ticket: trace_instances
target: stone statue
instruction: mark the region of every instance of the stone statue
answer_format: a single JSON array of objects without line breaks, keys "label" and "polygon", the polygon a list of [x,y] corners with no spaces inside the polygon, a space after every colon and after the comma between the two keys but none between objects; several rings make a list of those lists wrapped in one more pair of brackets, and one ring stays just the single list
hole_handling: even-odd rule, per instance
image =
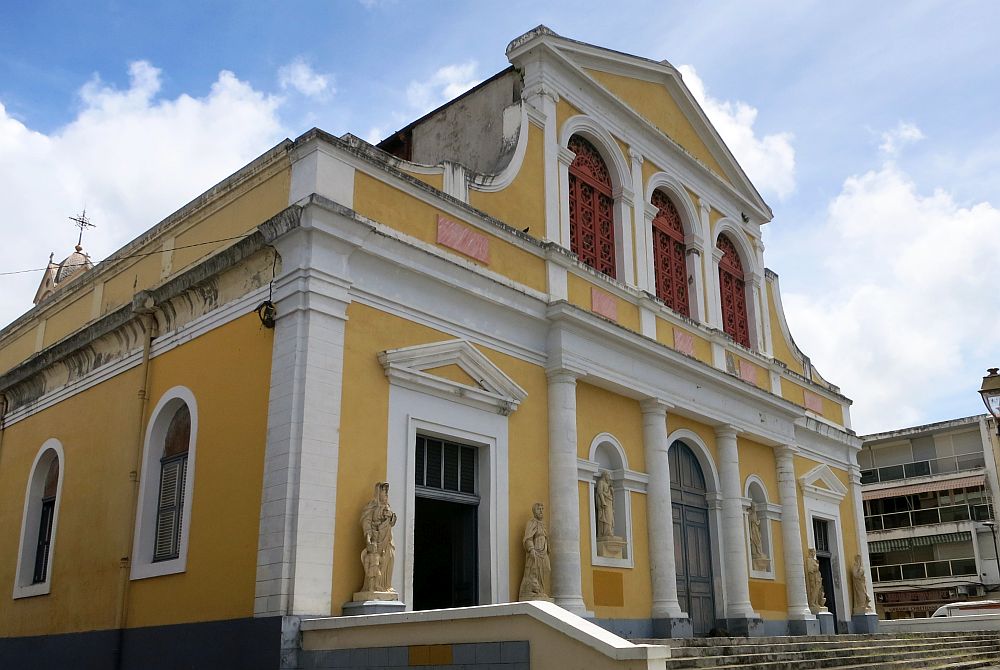
[{"label": "stone statue", "polygon": [[599,478],[596,487],[597,527],[597,534],[598,538],[614,537],[614,496],[609,473],[605,470]]},{"label": "stone statue", "polygon": [[820,571],[815,549],[810,549],[808,558],[806,560],[805,571],[808,603],[812,613],[816,614],[820,612],[827,611],[825,605],[825,598]]},{"label": "stone statue", "polygon": [[526,525],[523,538],[523,545],[525,552],[525,563],[523,577],[520,585],[519,600],[541,600],[552,601],[547,591],[550,575],[550,564],[548,548],[548,537],[547,530],[543,522],[544,508],[543,503],[535,503],[532,508],[532,517]]},{"label": "stone statue", "polygon": [[872,611],[872,604],[867,591],[866,577],[861,555],[855,555],[854,562],[851,571],[851,579],[853,602],[852,614],[857,615],[862,615]]},{"label": "stone statue", "polygon": [[392,529],[398,518],[388,504],[389,483],[385,482],[377,482],[374,487],[373,497],[364,507],[360,521],[365,543],[361,556],[365,574],[363,590],[354,594],[354,601],[375,600],[397,600],[397,595],[391,584],[395,550],[392,537]]},{"label": "stone statue", "polygon": [[770,569],[770,560],[764,551],[762,536],[760,516],[755,510],[751,509],[748,516],[749,518],[750,544],[752,565],[754,570],[761,571],[766,571]]}]

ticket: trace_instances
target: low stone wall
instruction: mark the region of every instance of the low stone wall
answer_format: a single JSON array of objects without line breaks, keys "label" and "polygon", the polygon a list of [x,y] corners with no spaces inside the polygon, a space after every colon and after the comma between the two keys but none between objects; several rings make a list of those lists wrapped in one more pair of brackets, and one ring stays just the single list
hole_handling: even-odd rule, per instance
[{"label": "low stone wall", "polygon": [[884,633],[903,632],[963,632],[986,631],[1000,631],[1000,614],[983,614],[963,616],[885,620],[879,620],[879,631]]},{"label": "low stone wall", "polygon": [[493,642],[403,646],[326,650],[303,650],[300,660],[303,670],[321,670],[349,668],[356,670],[381,670],[389,668],[404,668],[419,667],[425,670],[471,670],[481,668],[485,670],[529,670],[530,647],[528,641],[511,641],[507,642]]}]

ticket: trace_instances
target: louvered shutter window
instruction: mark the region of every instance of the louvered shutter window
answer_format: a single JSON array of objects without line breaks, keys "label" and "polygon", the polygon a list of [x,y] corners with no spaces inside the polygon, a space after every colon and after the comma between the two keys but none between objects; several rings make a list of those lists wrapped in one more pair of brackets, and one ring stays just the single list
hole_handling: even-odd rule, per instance
[{"label": "louvered shutter window", "polygon": [[43,499],[41,513],[32,584],[42,583],[46,581],[51,542],[51,536],[55,506],[55,497]]},{"label": "louvered shutter window", "polygon": [[187,452],[181,455],[164,458],[161,462],[161,471],[156,526],[155,544],[153,561],[159,561],[177,558],[179,554],[185,479],[187,462]]}]

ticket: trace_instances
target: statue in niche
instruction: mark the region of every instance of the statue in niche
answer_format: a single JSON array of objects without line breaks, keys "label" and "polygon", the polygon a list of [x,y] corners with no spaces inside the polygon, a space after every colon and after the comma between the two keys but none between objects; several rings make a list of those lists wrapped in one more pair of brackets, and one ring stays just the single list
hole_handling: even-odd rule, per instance
[{"label": "statue in niche", "polygon": [[397,517],[388,504],[389,483],[385,482],[377,482],[374,487],[373,497],[364,507],[360,521],[365,544],[361,557],[365,574],[363,590],[354,594],[354,601],[377,600],[397,600],[397,595],[391,584],[395,550],[392,535],[392,529],[396,523]]},{"label": "statue in niche", "polygon": [[525,552],[525,566],[519,592],[519,600],[525,601],[532,600],[541,600],[552,601],[547,591],[550,575],[550,564],[548,548],[548,533],[543,521],[544,511],[544,505],[538,501],[532,508],[532,517],[526,525],[523,537],[523,545]]},{"label": "statue in niche", "polygon": [[757,571],[768,571],[770,568],[770,560],[764,551],[763,545],[761,524],[759,512],[751,508],[748,516],[749,522],[751,558],[753,569]]},{"label": "statue in niche", "polygon": [[596,487],[597,527],[597,534],[598,538],[614,537],[614,496],[609,473],[605,470],[599,478]]},{"label": "statue in niche", "polygon": [[827,611],[825,604],[825,598],[822,581],[815,549],[810,549],[808,558],[806,560],[805,572],[808,603],[811,611],[814,614]]},{"label": "statue in niche", "polygon": [[603,471],[597,481],[595,488],[595,497],[597,536],[597,552],[600,557],[622,559],[624,553],[625,539],[614,534],[614,493],[609,471]]},{"label": "statue in niche", "polygon": [[861,615],[872,612],[872,603],[867,591],[866,576],[861,555],[855,555],[854,562],[851,571],[851,579],[853,602],[852,614],[857,615]]}]

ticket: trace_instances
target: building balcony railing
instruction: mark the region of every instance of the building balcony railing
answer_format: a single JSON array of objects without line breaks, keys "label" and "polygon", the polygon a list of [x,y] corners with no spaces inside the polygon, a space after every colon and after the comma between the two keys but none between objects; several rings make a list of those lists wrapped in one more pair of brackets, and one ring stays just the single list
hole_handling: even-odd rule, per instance
[{"label": "building balcony railing", "polygon": [[879,566],[872,566],[873,582],[888,582],[964,576],[973,576],[978,574],[975,558],[962,558],[958,559]]},{"label": "building balcony railing", "polygon": [[865,517],[866,531],[879,531],[960,521],[984,521],[991,518],[989,504],[983,504],[973,505],[962,504],[883,514],[870,515]]},{"label": "building balcony railing", "polygon": [[985,459],[982,453],[944,457],[870,469],[861,471],[861,484],[867,484],[894,481],[920,477],[943,474],[952,474],[985,467]]}]

